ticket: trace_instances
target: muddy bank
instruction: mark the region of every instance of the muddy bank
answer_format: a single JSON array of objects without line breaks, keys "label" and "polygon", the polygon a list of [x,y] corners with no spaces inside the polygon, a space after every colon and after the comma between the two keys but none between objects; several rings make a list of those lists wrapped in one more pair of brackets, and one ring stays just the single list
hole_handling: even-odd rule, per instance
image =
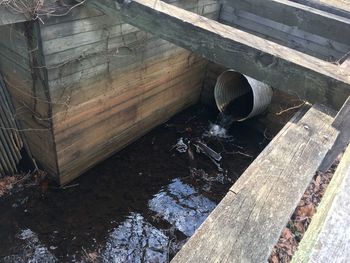
[{"label": "muddy bank", "polygon": [[[179,114],[106,161],[97,166],[63,189],[51,184],[44,187],[28,186],[22,191],[0,198],[0,210],[2,215],[0,219],[0,262],[90,262],[166,262],[174,256],[184,242],[190,237],[223,197],[231,186],[267,144],[274,133],[266,129],[254,129],[256,123],[263,123],[256,118],[246,122],[233,124],[229,130],[224,133],[211,124],[217,122],[217,111],[197,105]],[[203,145],[221,156],[219,160],[209,154]],[[265,119],[266,115],[259,118]]]}]

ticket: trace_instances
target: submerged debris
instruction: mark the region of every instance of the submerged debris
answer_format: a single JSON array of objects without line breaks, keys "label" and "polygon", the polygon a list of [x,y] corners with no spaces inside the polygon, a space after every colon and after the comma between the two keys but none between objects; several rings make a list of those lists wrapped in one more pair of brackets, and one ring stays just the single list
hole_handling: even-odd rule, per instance
[{"label": "submerged debris", "polygon": [[220,162],[222,159],[222,158],[221,154],[216,152],[204,143],[200,141],[197,141],[195,145],[197,149],[197,152],[201,152],[208,156],[210,158],[216,161],[216,162]]},{"label": "submerged debris", "polygon": [[24,262],[22,261],[25,257],[28,260],[25,262],[57,262],[57,258],[53,255],[45,245],[41,243],[37,234],[30,229],[23,229],[20,234],[16,237],[24,242],[22,246],[18,247],[14,254],[7,256],[3,258],[3,262],[7,263],[14,262]]},{"label": "submerged debris", "polygon": [[181,138],[179,138],[177,142],[173,147],[174,148],[180,153],[186,153],[188,149],[188,145],[184,143],[182,136]]}]

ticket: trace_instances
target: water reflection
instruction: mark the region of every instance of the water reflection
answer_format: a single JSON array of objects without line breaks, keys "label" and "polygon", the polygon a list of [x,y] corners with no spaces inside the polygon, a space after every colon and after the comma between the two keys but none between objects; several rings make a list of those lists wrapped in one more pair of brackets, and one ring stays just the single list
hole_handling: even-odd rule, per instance
[{"label": "water reflection", "polygon": [[[117,227],[110,235],[102,253],[103,262],[133,262],[137,263],[146,262],[169,262],[169,251],[171,244],[169,238],[164,231],[157,228],[145,220],[145,219],[140,213],[131,213],[122,224]],[[200,194],[192,187],[184,183],[179,179],[174,179],[171,183],[157,194],[149,202],[149,208],[176,228],[187,236],[191,236],[214,208],[216,204]]]},{"label": "water reflection", "polygon": [[[178,115],[166,124],[159,127],[104,162],[92,169],[73,183],[76,187],[65,189],[50,186],[45,195],[34,186],[0,200],[0,262],[152,262],[168,262],[186,240],[206,218],[225,194],[237,178],[254,159],[235,154],[238,143],[248,155],[256,156],[264,146],[261,142],[265,137],[241,123],[223,134],[221,129],[214,128],[210,136],[202,136],[208,129],[208,120],[214,122],[218,114],[205,108],[195,107]],[[222,157],[220,164],[225,171],[218,173],[218,167],[202,152],[197,152],[194,144],[198,142],[198,138]],[[180,153],[172,148],[181,136],[188,152]]]},{"label": "water reflection", "polygon": [[160,230],[150,224],[151,223],[146,222],[143,216],[137,213],[131,213],[124,222],[111,233],[104,250],[102,253],[103,262],[113,262],[117,263],[132,262],[136,263],[147,262],[168,262],[168,245],[169,241],[167,236]]},{"label": "water reflection", "polygon": [[36,233],[29,229],[25,229],[20,232],[17,238],[23,241],[22,246],[17,247],[13,254],[3,258],[4,263],[11,262],[17,262],[38,263],[57,262],[57,260],[53,254],[40,242],[38,237]]},{"label": "water reflection", "polygon": [[155,196],[149,203],[149,208],[153,211],[162,216],[166,220],[187,236],[191,236],[199,226],[207,217],[211,211],[215,208],[215,203],[211,201],[207,198],[201,195],[192,187],[184,183],[179,179],[174,179],[171,184]]}]

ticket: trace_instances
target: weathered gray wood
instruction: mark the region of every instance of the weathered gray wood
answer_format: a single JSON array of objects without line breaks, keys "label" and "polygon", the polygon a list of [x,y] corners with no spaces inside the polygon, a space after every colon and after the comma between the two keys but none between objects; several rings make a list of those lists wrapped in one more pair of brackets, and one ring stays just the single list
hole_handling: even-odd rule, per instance
[{"label": "weathered gray wood", "polygon": [[[135,0],[128,4],[123,5],[121,12],[125,21],[153,34],[195,52],[212,61],[245,74],[279,89],[287,91],[311,102],[318,102],[327,103],[337,109],[341,107],[350,92],[350,73],[340,69],[337,65],[334,65],[248,33],[219,23],[160,1],[152,0]],[[114,4],[107,0],[101,1],[90,0],[93,5],[111,16],[118,12]]]},{"label": "weathered gray wood", "polygon": [[323,158],[333,143],[337,134],[336,130],[331,125],[333,119],[324,107],[314,106],[296,123],[295,119],[284,128],[258,157],[233,186],[227,195],[175,257],[172,262],[266,262],[281,233]]},{"label": "weathered gray wood", "polygon": [[308,6],[300,4],[287,0],[267,0],[263,1],[247,0],[234,1],[228,0],[224,0],[224,5],[229,5],[238,10],[244,10],[255,14],[290,26],[295,27],[308,32],[344,43],[350,44],[350,19],[339,16]]},{"label": "weathered gray wood", "polygon": [[327,154],[319,169],[320,171],[325,172],[329,169],[339,155],[341,153],[342,153],[349,143],[350,141],[350,97],[349,97],[337,115],[333,124],[333,128],[334,127],[339,131],[339,135],[336,140],[332,148]]},{"label": "weathered gray wood", "polygon": [[293,0],[293,2],[297,2],[297,3],[311,7],[330,13],[347,18],[350,18],[350,5],[348,0]]},{"label": "weathered gray wood", "polygon": [[17,165],[21,158],[20,152],[23,145],[19,134],[17,130],[18,128],[13,118],[14,114],[13,107],[10,101],[9,95],[6,90],[5,84],[0,73],[0,145],[0,176],[13,174],[17,172]]},{"label": "weathered gray wood", "polygon": [[292,259],[292,263],[304,263],[308,262],[327,263],[344,263],[349,262],[350,256],[350,195],[349,191],[350,185],[350,145],[344,154],[342,159],[317,209],[317,212],[314,216],[298,248],[298,250]]},{"label": "weathered gray wood", "polygon": [[15,10],[12,10],[6,6],[0,6],[0,26],[5,25],[17,23],[26,21],[30,19],[30,16],[28,15],[18,13],[17,14]]},{"label": "weathered gray wood", "polygon": [[323,37],[304,31],[297,27],[289,26],[283,23],[283,21],[279,22],[274,21],[267,17],[262,17],[252,13],[241,10],[234,9],[228,5],[224,5],[221,11],[220,20],[221,22],[254,34],[281,44],[310,55],[314,56],[327,61],[337,61],[347,53],[350,49],[350,45],[346,45],[327,38]]}]

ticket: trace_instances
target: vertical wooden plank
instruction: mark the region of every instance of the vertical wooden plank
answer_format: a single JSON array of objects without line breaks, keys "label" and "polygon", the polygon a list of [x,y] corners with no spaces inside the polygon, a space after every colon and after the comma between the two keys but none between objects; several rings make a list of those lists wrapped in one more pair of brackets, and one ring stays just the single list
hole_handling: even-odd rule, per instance
[{"label": "vertical wooden plank", "polygon": [[350,186],[350,145],[345,152],[322,199],[320,204],[317,208],[317,212],[313,217],[311,223],[299,245],[298,250],[292,259],[292,263],[304,263],[309,262],[326,263],[333,262],[335,263],[348,262],[350,257],[350,196],[349,192]]}]

